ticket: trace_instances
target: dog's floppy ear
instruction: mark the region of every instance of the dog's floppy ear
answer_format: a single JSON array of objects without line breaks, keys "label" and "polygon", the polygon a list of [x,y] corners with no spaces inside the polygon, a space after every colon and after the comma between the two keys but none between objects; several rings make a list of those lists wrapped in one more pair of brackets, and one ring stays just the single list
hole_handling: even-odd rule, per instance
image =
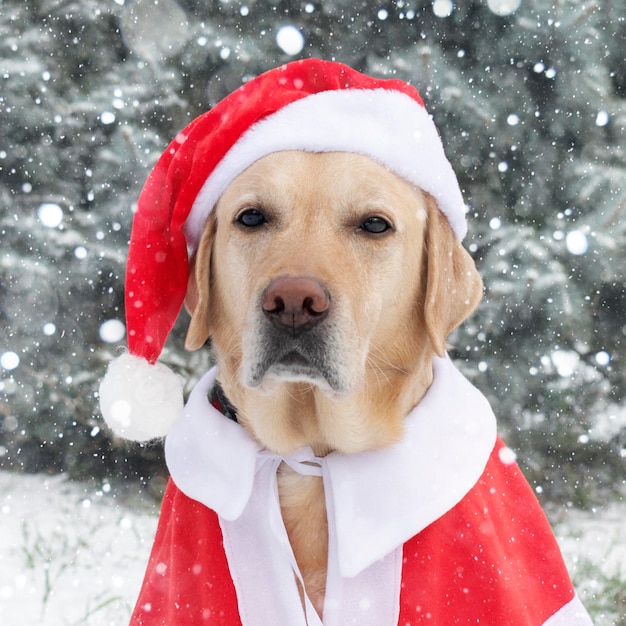
[{"label": "dog's floppy ear", "polygon": [[203,346],[210,335],[209,318],[209,303],[211,254],[216,227],[216,221],[213,214],[210,214],[203,231],[197,251],[190,260],[189,277],[185,305],[191,317],[184,346],[189,350],[196,350]]},{"label": "dog's floppy ear", "polygon": [[434,349],[439,356],[443,356],[446,349],[446,340],[449,334],[471,314],[481,300],[483,288],[482,281],[477,271],[473,260],[453,232],[447,220],[438,208],[435,199],[425,193],[427,201],[428,220],[426,240],[427,253],[426,291],[424,312],[427,331]]}]

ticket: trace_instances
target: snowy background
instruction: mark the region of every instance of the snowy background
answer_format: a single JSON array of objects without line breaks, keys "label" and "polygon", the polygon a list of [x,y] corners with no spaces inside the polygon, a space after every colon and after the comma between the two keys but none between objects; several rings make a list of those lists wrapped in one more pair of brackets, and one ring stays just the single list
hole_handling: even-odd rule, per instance
[{"label": "snowy background", "polygon": [[[626,464],[626,292],[624,274],[626,263],[626,10],[623,2],[607,0],[375,0],[0,0],[0,498],[0,623],[5,624],[124,624],[141,578],[166,474],[160,446],[130,445],[110,437],[97,409],[97,390],[107,362],[125,343],[123,271],[134,204],[147,174],[172,137],[192,119],[252,76],[286,61],[311,56],[335,59],[377,76],[396,76],[417,85],[439,129],[468,204],[470,232],[465,241],[486,283],[485,298],[476,314],[453,336],[453,357],[492,403],[503,434],[555,525],[582,596],[600,624],[626,624],[625,522]],[[183,352],[184,313],[162,357],[191,384],[209,367],[209,354]]]}]

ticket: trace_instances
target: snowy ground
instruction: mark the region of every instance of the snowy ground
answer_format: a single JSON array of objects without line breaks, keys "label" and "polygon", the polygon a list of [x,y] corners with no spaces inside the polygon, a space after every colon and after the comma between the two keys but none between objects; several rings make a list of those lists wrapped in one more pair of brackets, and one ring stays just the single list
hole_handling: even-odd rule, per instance
[{"label": "snowy ground", "polygon": [[104,490],[93,491],[87,485],[71,483],[58,476],[16,475],[0,472],[0,622],[4,626],[126,626],[134,601],[139,589],[157,521],[157,506],[146,498],[133,502],[121,497],[105,484]]},{"label": "snowy ground", "polygon": [[[121,493],[109,485],[95,491],[84,484],[69,483],[61,477],[23,476],[0,472],[0,623],[4,626],[125,626],[140,586],[156,524],[157,505],[149,499]],[[585,512],[574,510],[555,510],[550,514],[556,525],[556,532],[584,603],[593,611],[596,626],[621,625],[626,623],[626,505],[613,503],[605,509]]]}]

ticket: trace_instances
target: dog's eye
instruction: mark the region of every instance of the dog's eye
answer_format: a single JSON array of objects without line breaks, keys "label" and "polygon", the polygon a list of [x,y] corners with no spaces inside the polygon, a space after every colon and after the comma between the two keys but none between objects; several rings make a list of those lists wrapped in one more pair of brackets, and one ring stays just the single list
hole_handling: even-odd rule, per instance
[{"label": "dog's eye", "polygon": [[376,234],[380,234],[390,229],[391,229],[391,225],[384,219],[380,217],[369,217],[361,224],[361,228],[365,231],[369,233]]},{"label": "dog's eye", "polygon": [[258,227],[267,222],[266,218],[259,210],[255,209],[246,209],[239,214],[235,220],[240,224],[248,228],[253,228]]}]

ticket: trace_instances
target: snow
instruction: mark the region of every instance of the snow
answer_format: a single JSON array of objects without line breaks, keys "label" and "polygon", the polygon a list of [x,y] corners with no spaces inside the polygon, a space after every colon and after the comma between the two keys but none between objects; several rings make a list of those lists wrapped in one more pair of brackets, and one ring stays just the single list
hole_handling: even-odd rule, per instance
[{"label": "snow", "polygon": [[559,376],[566,378],[573,376],[580,362],[580,356],[575,350],[554,350],[550,356],[551,360]]},{"label": "snow", "polygon": [[10,371],[17,368],[20,362],[20,358],[18,354],[12,351],[5,351],[0,357],[0,367],[8,371]]},{"label": "snow", "polygon": [[602,350],[603,351],[600,351],[595,355],[595,359],[597,363],[601,366],[608,366],[611,360],[610,354],[606,351]]},{"label": "snow", "polygon": [[595,121],[596,125],[601,127],[605,126],[609,123],[610,119],[610,116],[608,112],[604,110],[600,110],[597,115]]},{"label": "snow", "polygon": [[582,230],[573,230],[566,235],[566,245],[569,252],[574,255],[582,255],[586,253],[589,247],[589,244],[587,236]]},{"label": "snow", "polygon": [[297,55],[302,51],[305,42],[304,37],[299,29],[291,25],[289,25],[280,27],[276,35],[276,43],[285,53],[291,56]]},{"label": "snow", "polygon": [[[0,603],[0,623],[10,626],[126,626],[139,590],[157,523],[158,503],[131,486],[123,487],[106,484],[93,488],[83,483],[72,483],[60,476],[22,475],[0,472]],[[616,581],[623,587],[626,576],[626,540],[623,535],[623,521],[626,517],[626,502],[609,504],[604,508],[589,511],[552,507],[547,510],[555,526],[555,532],[582,600],[588,607],[595,606],[595,625],[600,626],[614,624],[617,616],[596,600],[605,597],[604,586]]]},{"label": "snow", "polygon": [[490,10],[497,15],[502,17],[510,15],[516,11],[521,5],[521,0],[487,0],[487,4]]},{"label": "snow", "polygon": [[100,115],[100,120],[103,124],[108,125],[112,124],[116,121],[116,117],[114,112],[109,111],[103,111]]},{"label": "snow", "polygon": [[102,323],[99,328],[99,336],[101,340],[107,343],[116,343],[120,341],[125,337],[126,331],[124,323],[118,319],[109,319]]},{"label": "snow", "polygon": [[[626,504],[611,503],[606,508],[584,511],[577,509],[562,511],[555,511],[554,516],[556,523],[556,535],[573,578],[577,579],[580,572],[591,564],[600,568],[604,575],[626,578],[626,539],[624,535],[624,523],[626,512]],[[593,580],[581,580],[581,589],[595,585]]]},{"label": "snow", "polygon": [[515,126],[519,124],[520,123],[520,119],[519,115],[515,113],[512,113],[507,116],[507,124],[511,126]]},{"label": "snow", "polygon": [[436,16],[442,18],[448,17],[452,14],[454,7],[454,3],[450,0],[434,0],[432,6],[433,11]]},{"label": "snow", "polygon": [[574,581],[579,595],[594,621],[595,626],[618,626],[625,623],[626,609],[624,602],[626,597],[626,540],[624,536],[624,521],[626,517],[626,501],[609,503],[605,508],[585,511],[575,509],[563,510],[554,510],[550,517],[555,525],[555,533],[570,573]]},{"label": "snow", "polygon": [[63,219],[63,210],[58,204],[50,202],[40,204],[37,210],[37,215],[40,222],[45,226],[49,228],[55,228],[59,226]]},{"label": "snow", "polygon": [[124,497],[108,484],[95,491],[84,484],[67,482],[62,476],[22,475],[0,472],[0,623],[10,626],[105,626],[127,624],[134,602],[139,590],[157,522],[157,503],[130,493]]},{"label": "snow", "polygon": [[125,3],[121,18],[122,36],[127,46],[141,57],[154,63],[158,63],[179,53],[191,38],[192,29],[185,12],[175,0],[136,0],[131,3]]}]

